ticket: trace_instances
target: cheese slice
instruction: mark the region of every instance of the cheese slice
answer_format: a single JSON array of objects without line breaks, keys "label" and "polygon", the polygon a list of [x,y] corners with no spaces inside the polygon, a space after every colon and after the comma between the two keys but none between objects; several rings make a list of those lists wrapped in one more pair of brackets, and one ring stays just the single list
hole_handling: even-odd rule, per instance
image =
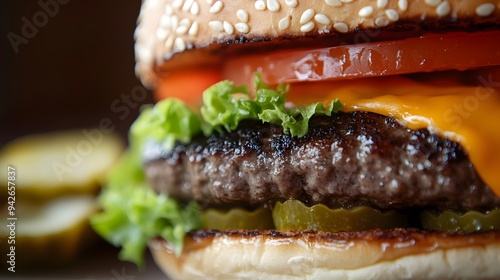
[{"label": "cheese slice", "polygon": [[[362,79],[333,82],[311,83],[300,85],[292,85],[288,98],[292,102],[298,105],[321,101],[328,103],[333,99],[338,98],[344,106],[343,111],[369,111],[396,118],[405,122],[410,129],[428,128],[443,136],[458,142],[462,145],[467,152],[470,160],[481,177],[499,197],[500,195],[500,91],[494,87],[490,76],[478,77],[485,86],[467,86],[456,83],[449,82],[445,85],[438,85],[411,80],[400,76],[393,76],[373,79]],[[306,89],[308,94],[303,94]]]}]

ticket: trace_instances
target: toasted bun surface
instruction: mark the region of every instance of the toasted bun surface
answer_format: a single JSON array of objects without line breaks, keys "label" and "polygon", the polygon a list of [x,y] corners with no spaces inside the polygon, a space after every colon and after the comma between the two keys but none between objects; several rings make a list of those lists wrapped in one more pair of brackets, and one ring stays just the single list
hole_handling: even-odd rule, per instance
[{"label": "toasted bun surface", "polygon": [[[212,63],[218,59],[213,54],[223,49],[243,44],[274,41],[282,44],[284,39],[293,39],[296,46],[297,39],[312,40],[319,37],[338,37],[343,34],[356,32],[360,30],[380,29],[394,31],[466,29],[472,26],[480,27],[487,23],[496,25],[500,24],[500,0],[412,0],[307,0],[259,0],[255,1],[217,0],[145,0],[139,17],[139,24],[136,31],[136,52],[137,62],[136,71],[146,85],[154,86],[160,66],[163,70],[201,63]],[[260,48],[263,44],[256,44],[253,48]]]},{"label": "toasted bun surface", "polygon": [[376,230],[354,233],[304,233],[292,232],[260,231],[195,232],[186,239],[184,252],[177,258],[169,244],[162,239],[153,239],[149,246],[157,264],[173,279],[406,279],[491,279],[500,275],[500,231],[469,234],[456,233],[452,234],[427,232],[412,230],[394,229],[396,230]]}]

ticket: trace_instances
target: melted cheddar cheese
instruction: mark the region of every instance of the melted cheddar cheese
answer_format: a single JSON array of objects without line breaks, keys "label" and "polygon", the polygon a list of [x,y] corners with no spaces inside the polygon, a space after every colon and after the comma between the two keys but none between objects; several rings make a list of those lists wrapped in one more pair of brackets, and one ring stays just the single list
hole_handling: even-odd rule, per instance
[{"label": "melted cheddar cheese", "polygon": [[288,99],[297,105],[320,101],[327,103],[333,99],[338,98],[344,106],[343,111],[369,111],[396,118],[405,122],[410,129],[428,128],[443,136],[456,141],[460,143],[468,153],[470,160],[481,177],[496,194],[500,196],[500,92],[498,88],[498,84],[491,80],[491,76],[478,77],[483,86],[466,86],[451,82],[444,85],[434,85],[407,79],[399,76],[371,79],[334,82],[310,83],[302,85],[293,85],[289,94]]}]

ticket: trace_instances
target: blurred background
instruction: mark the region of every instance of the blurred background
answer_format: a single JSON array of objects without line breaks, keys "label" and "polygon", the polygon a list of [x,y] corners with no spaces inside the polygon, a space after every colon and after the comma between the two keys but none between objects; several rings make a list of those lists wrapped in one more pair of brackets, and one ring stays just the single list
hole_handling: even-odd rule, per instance
[{"label": "blurred background", "polygon": [[[4,72],[2,80],[1,125],[0,143],[4,143],[16,137],[35,132],[95,125],[104,117],[112,118],[119,132],[125,131],[135,117],[136,110],[131,109],[131,114],[122,121],[121,114],[113,113],[110,109],[112,102],[123,94],[130,94],[133,88],[140,84],[134,73],[133,33],[142,0],[59,0],[62,4],[54,0],[2,0],[0,8],[2,46],[1,53]],[[16,39],[13,33],[23,38],[26,22],[25,18],[38,29],[32,37],[21,41],[15,46],[10,42]],[[59,3],[58,11],[49,16],[45,25],[36,23],[45,23],[40,12],[47,14],[39,3]]]},{"label": "blurred background", "polygon": [[[0,77],[0,144],[3,160],[0,172],[1,184],[5,189],[7,165],[19,161],[34,166],[23,168],[17,165],[16,215],[19,219],[18,225],[31,219],[33,214],[44,212],[53,201],[64,200],[74,205],[67,197],[74,194],[95,197],[99,190],[98,177],[89,182],[74,180],[83,190],[66,190],[74,183],[47,178],[42,183],[36,176],[44,170],[38,170],[35,164],[40,157],[49,157],[55,154],[63,161],[68,159],[68,149],[60,151],[62,147],[85,148],[91,139],[102,139],[96,133],[105,125],[104,142],[109,148],[99,150],[93,146],[92,155],[84,157],[85,164],[91,166],[98,150],[102,153],[97,157],[101,163],[111,165],[125,145],[128,128],[139,113],[140,104],[152,102],[151,93],[142,86],[134,73],[133,33],[140,8],[141,0],[1,0],[0,5],[1,36],[0,59],[2,73]],[[6,243],[9,232],[3,232],[0,242],[1,278],[38,279],[158,279],[163,277],[150,258],[145,269],[139,270],[132,264],[120,262],[117,258],[118,250],[91,233],[85,224],[70,228],[72,233],[56,232],[56,238],[43,236],[31,237],[24,242],[24,233],[17,228],[16,266],[15,273],[9,272],[5,264],[7,249]],[[2,213],[0,225],[6,223],[7,196],[4,191],[1,197]],[[57,132],[46,137],[32,137],[16,143],[21,137]],[[58,185],[48,192],[44,188],[51,183]],[[69,252],[60,253],[61,248],[74,248]],[[82,218],[76,214],[68,218],[74,220]],[[64,218],[58,217],[53,227]],[[36,226],[28,230],[38,231]],[[57,212],[66,212],[62,207]],[[86,137],[82,130],[89,132]],[[34,207],[31,212],[25,209]],[[60,259],[54,262],[49,258]]]}]

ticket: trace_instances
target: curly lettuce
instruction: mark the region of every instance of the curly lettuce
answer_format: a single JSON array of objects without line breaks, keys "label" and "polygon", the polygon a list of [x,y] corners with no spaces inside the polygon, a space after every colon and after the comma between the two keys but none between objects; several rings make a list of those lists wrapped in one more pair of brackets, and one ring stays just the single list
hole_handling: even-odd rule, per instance
[{"label": "curly lettuce", "polygon": [[194,202],[183,207],[175,200],[164,194],[157,194],[147,185],[139,156],[134,150],[130,149],[121,158],[110,174],[108,181],[99,198],[99,202],[104,211],[92,217],[91,224],[95,231],[115,246],[121,246],[120,259],[133,262],[140,266],[144,265],[144,253],[149,239],[159,236],[167,240],[175,246],[177,254],[181,252],[185,233],[201,226],[199,209]]},{"label": "curly lettuce", "polygon": [[202,123],[198,115],[197,115],[181,101],[177,99],[172,98],[161,101],[154,106],[145,108],[137,119],[133,124],[130,130],[133,141],[137,141],[136,146],[141,147],[144,141],[151,139],[163,142],[163,148],[167,151],[172,149],[177,141],[178,142],[186,144],[190,142],[193,136],[199,134],[201,130]]},{"label": "curly lettuce", "polygon": [[261,120],[263,122],[279,125],[283,127],[284,132],[292,136],[302,137],[307,133],[309,119],[315,114],[323,114],[328,116],[339,111],[342,107],[341,103],[337,99],[332,101],[327,109],[322,103],[315,103],[308,106],[295,107],[289,109],[285,107],[288,85],[281,84],[275,89],[270,88],[268,85],[262,82],[260,75],[256,74],[254,82],[255,98],[251,99],[251,95],[246,87],[236,86],[230,81],[223,81],[211,87],[204,92],[203,97],[203,105],[201,109],[201,114],[203,121],[207,123],[215,130],[221,131],[223,127],[226,131],[234,131],[242,120],[249,119]]},{"label": "curly lettuce", "polygon": [[181,253],[184,237],[187,232],[201,227],[200,210],[195,203],[182,205],[165,194],[157,194],[147,184],[142,166],[141,154],[144,144],[149,141],[161,142],[165,151],[171,150],[176,143],[188,143],[196,136],[200,134],[208,136],[215,131],[234,131],[242,120],[253,119],[282,126],[284,132],[298,138],[307,133],[309,119],[316,114],[330,115],[340,110],[342,106],[338,100],[333,100],[327,108],[321,102],[302,107],[290,108],[285,107],[288,85],[280,85],[274,89],[262,82],[260,75],[255,75],[254,88],[254,95],[244,86],[235,86],[231,81],[222,81],[207,89],[203,95],[204,103],[200,111],[201,115],[194,112],[178,99],[167,99],[143,110],[132,126],[130,132],[130,146],[108,177],[106,185],[99,198],[103,211],[92,218],[91,223],[95,231],[115,246],[121,246],[120,258],[142,266],[144,253],[149,239],[156,237],[162,237],[174,245],[177,253]]},{"label": "curly lettuce", "polygon": [[284,133],[289,134],[294,137],[303,137],[308,131],[309,119],[316,114],[330,115],[341,110],[342,106],[338,99],[332,100],[327,108],[320,102],[305,106],[286,108],[286,97],[289,85],[280,84],[274,89],[263,82],[260,75],[256,73],[254,81],[254,97],[246,86],[236,86],[230,81],[222,81],[208,88],[203,94],[203,104],[200,110],[201,115],[195,113],[180,100],[172,98],[158,102],[155,106],[144,109],[131,128],[131,138],[140,146],[148,140],[152,140],[161,143],[165,151],[171,150],[176,143],[189,143],[193,137],[202,133],[208,137],[215,131],[235,131],[242,120],[259,120],[263,122],[282,126]]}]

